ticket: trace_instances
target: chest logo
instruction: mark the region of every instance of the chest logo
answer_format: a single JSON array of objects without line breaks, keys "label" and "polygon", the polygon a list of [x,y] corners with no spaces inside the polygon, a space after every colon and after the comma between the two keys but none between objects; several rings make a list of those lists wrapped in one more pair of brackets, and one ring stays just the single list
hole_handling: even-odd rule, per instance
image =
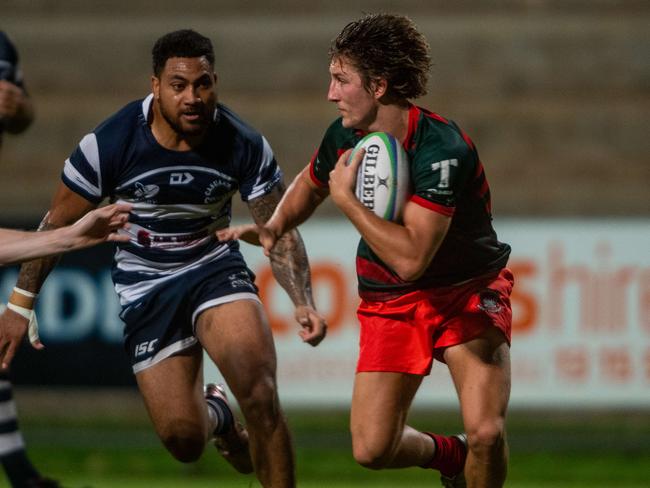
[{"label": "chest logo", "polygon": [[431,168],[432,172],[440,172],[440,177],[438,185],[438,188],[449,188],[450,184],[450,175],[452,167],[458,167],[458,159],[451,159],[432,163]]},{"label": "chest logo", "polygon": [[135,186],[134,197],[139,200],[144,200],[149,199],[153,197],[159,193],[160,189],[157,185],[149,184],[151,185],[144,185],[140,182],[136,182],[134,186]]},{"label": "chest logo", "polygon": [[227,194],[232,190],[232,187],[226,180],[216,179],[210,183],[204,192],[204,203],[208,204],[216,202],[217,200],[226,198]]},{"label": "chest logo", "polygon": [[169,185],[184,185],[189,183],[194,180],[194,176],[188,172],[184,172],[180,173],[171,173],[170,178]]}]

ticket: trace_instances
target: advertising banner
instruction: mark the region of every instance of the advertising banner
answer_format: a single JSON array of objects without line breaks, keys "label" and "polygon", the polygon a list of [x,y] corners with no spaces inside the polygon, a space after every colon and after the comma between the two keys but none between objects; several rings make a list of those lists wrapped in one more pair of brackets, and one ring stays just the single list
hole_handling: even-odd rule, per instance
[{"label": "advertising banner", "polygon": [[[514,274],[512,360],[512,406],[650,406],[650,221],[644,220],[505,220],[494,222],[500,239],[514,248],[509,265]],[[240,247],[252,269],[276,339],[280,393],[285,405],[348,405],[351,395],[358,345],[358,329],[355,311],[358,301],[354,263],[358,232],[345,220],[315,220],[299,228],[309,253],[315,297],[319,310],[328,318],[329,336],[316,348],[301,342],[289,298],[273,278],[267,259],[259,248],[242,243]],[[19,384],[110,386],[134,384],[121,343],[122,324],[118,317],[119,309],[110,278],[110,246],[71,255],[52,273],[42,291],[37,310],[45,351],[37,352],[24,344],[11,373]],[[426,378],[416,398],[416,405],[455,405],[456,397],[445,364],[436,363],[430,376]],[[17,268],[4,268],[0,270],[0,295],[7,297],[15,281]],[[219,381],[219,372],[206,360],[206,381]]]}]

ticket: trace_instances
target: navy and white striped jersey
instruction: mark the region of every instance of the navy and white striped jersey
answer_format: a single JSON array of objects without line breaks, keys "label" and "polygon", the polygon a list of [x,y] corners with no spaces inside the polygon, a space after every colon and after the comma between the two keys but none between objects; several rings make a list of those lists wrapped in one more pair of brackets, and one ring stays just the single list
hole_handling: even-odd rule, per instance
[{"label": "navy and white striped jersey", "polygon": [[[18,53],[13,43],[4,32],[0,31],[0,80],[5,80],[25,90],[22,72],[19,66],[19,60]],[[0,143],[2,142],[1,139],[4,128],[3,120],[0,120]]]},{"label": "navy and white striped jersey", "polygon": [[20,70],[18,53],[13,43],[4,32],[0,31],[0,80],[6,80],[20,87],[24,88],[22,71]]},{"label": "navy and white striped jersey", "polygon": [[70,189],[90,201],[97,204],[107,197],[112,201],[133,203],[130,228],[131,242],[117,246],[113,269],[113,281],[123,307],[143,297],[153,288],[185,272],[239,251],[237,243],[219,243],[214,236],[214,230],[229,226],[231,216],[231,198],[237,190],[244,201],[265,195],[281,180],[282,175],[267,140],[226,107],[218,104],[212,124],[201,146],[191,151],[175,151],[164,148],[155,139],[147,122],[153,98],[151,94],[145,99],[130,103],[84,137],[65,164],[61,179]]}]

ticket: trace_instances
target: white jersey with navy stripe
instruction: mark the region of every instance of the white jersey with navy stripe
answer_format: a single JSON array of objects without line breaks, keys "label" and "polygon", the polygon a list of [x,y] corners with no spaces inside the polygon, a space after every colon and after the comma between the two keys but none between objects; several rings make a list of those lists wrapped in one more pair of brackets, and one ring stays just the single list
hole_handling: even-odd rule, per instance
[{"label": "white jersey with navy stripe", "polygon": [[238,190],[244,202],[266,194],[280,181],[282,175],[267,140],[222,104],[217,105],[214,119],[201,146],[191,151],[174,151],[162,147],[153,136],[148,121],[153,96],[130,103],[84,137],[65,164],[61,179],[69,188],[91,202],[98,203],[107,197],[111,200],[132,203],[133,208],[130,218],[130,243],[118,245],[113,270],[115,287],[123,307],[141,298],[150,290],[179,274],[238,251],[237,243],[219,243],[214,237],[214,231],[229,226],[231,217],[231,198]]}]

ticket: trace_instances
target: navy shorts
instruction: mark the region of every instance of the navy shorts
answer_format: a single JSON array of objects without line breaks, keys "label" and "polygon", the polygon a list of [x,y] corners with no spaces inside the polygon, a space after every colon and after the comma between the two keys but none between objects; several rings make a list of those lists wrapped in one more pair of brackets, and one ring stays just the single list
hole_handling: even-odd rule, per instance
[{"label": "navy shorts", "polygon": [[141,299],[127,305],[121,313],[121,318],[125,322],[124,337],[125,348],[135,374],[169,357],[198,343],[195,333],[195,323],[199,314],[206,309],[238,300],[247,299],[259,301],[257,286],[254,284],[255,276],[246,266],[241,255],[230,255],[193,270],[180,274],[176,278],[159,285]]}]

